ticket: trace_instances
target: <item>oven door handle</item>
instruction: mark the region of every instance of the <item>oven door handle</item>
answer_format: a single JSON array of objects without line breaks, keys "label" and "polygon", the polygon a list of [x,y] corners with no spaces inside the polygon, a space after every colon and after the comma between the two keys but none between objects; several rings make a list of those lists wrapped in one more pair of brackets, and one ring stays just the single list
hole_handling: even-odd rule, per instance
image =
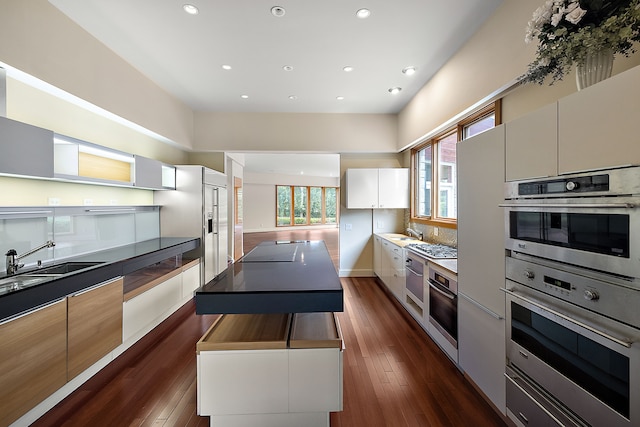
[{"label": "oven door handle", "polygon": [[505,203],[503,204],[499,204],[498,207],[509,208],[573,208],[577,209],[582,208],[598,208],[621,209],[632,209],[636,208],[636,205],[632,203],[611,203],[593,204],[595,203],[587,204],[558,204],[560,203],[552,204],[535,203],[530,204],[522,203],[523,204],[515,203]]},{"label": "oven door handle", "polygon": [[518,377],[512,378],[508,373],[504,373],[505,377],[526,396],[531,401],[549,417],[559,426],[566,427],[564,423],[559,420],[548,410],[541,404],[529,393],[519,384],[517,382]]},{"label": "oven door handle", "polygon": [[406,269],[412,273],[413,274],[419,277],[423,277],[423,274],[416,271],[407,265],[405,265],[405,269]]},{"label": "oven door handle", "polygon": [[447,298],[451,300],[453,300],[456,298],[456,294],[440,289],[440,287],[436,282],[431,279],[428,279],[430,288],[436,291]]},{"label": "oven door handle", "polygon": [[602,337],[627,348],[631,348],[633,341],[627,338],[618,338],[609,333],[602,331],[577,320],[569,317],[544,305],[525,297],[522,295],[505,288],[501,288],[499,289],[507,294],[514,296],[549,313],[577,326],[590,331]]}]

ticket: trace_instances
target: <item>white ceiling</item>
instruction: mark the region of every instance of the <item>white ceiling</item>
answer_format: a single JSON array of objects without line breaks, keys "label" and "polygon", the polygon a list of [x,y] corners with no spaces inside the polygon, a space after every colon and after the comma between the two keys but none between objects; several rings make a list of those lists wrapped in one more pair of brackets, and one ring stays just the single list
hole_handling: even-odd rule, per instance
[{"label": "white ceiling", "polygon": [[317,177],[334,178],[339,177],[340,173],[340,156],[337,154],[321,154],[265,153],[243,153],[244,163],[244,171],[253,173],[293,175]]},{"label": "white ceiling", "polygon": [[[153,81],[197,111],[357,113],[397,113],[475,31],[503,0],[207,0],[48,0],[56,7]],[[199,8],[199,15],[187,15],[181,7],[188,1]],[[356,10],[366,8],[372,12],[368,19],[357,19]],[[272,6],[284,7],[286,13],[281,17],[272,16]],[[406,66],[415,66],[418,70],[412,77],[400,72]],[[402,87],[400,94],[392,95],[387,90],[393,87]],[[350,74],[342,70],[345,65],[355,68]],[[230,65],[232,70],[222,70],[222,64]],[[283,70],[286,65],[293,67],[291,71]]]}]

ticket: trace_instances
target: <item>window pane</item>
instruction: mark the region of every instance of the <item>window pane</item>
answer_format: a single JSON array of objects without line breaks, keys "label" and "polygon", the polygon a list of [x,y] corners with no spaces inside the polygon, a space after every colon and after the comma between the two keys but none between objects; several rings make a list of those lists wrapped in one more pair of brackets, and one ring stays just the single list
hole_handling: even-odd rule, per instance
[{"label": "window pane", "polygon": [[439,168],[438,183],[439,196],[438,201],[438,216],[444,218],[451,218],[455,219],[457,216],[457,196],[456,173],[456,153],[457,133],[454,133],[438,141],[437,145],[438,151]]},{"label": "window pane", "polygon": [[495,113],[491,113],[490,115],[483,117],[476,121],[464,127],[463,140],[473,136],[495,127]]},{"label": "window pane", "polygon": [[337,224],[337,188],[325,188],[325,222],[331,224]]},{"label": "window pane", "polygon": [[322,223],[322,187],[310,187],[310,224],[318,224]]},{"label": "window pane", "polygon": [[416,189],[417,193],[417,216],[431,216],[431,197],[432,157],[431,146],[428,146],[418,152],[417,159]]},{"label": "window pane", "polygon": [[277,186],[277,226],[291,225],[291,186]]},{"label": "window pane", "polygon": [[307,206],[308,202],[307,197],[307,187],[294,187],[294,224],[296,225],[307,224]]}]

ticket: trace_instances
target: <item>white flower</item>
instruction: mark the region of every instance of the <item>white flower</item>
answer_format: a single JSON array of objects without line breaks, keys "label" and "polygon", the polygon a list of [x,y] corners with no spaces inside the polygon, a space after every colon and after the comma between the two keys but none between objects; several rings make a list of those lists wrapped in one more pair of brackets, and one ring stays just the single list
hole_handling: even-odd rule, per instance
[{"label": "white flower", "polygon": [[552,24],[555,28],[558,25],[564,16],[563,11],[560,11],[560,12],[553,14],[551,18],[551,26]]},{"label": "white flower", "polygon": [[580,8],[578,2],[574,2],[569,4],[566,9],[567,13],[565,19],[573,24],[577,24],[587,12],[587,11]]}]

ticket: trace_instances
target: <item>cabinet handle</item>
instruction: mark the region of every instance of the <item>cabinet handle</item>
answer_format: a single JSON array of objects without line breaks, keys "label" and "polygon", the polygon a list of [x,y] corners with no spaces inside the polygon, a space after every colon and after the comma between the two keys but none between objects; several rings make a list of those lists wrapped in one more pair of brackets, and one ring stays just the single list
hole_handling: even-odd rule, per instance
[{"label": "cabinet handle", "polygon": [[65,299],[67,297],[63,297],[44,304],[38,307],[22,312],[0,321],[0,326],[1,326],[12,321],[34,313],[41,310],[53,305]]},{"label": "cabinet handle", "polygon": [[519,412],[518,415],[524,423],[528,424],[529,422],[529,421],[525,415],[521,412]]},{"label": "cabinet handle", "polygon": [[[517,383],[518,377],[514,377],[512,378],[509,374],[505,373],[505,377],[522,393],[529,399],[538,407],[559,426],[564,427],[564,424],[553,415],[548,409],[543,406],[529,393],[519,384]],[[519,411],[519,415],[528,423],[528,419],[521,413]]]},{"label": "cabinet handle", "polygon": [[504,317],[496,313],[482,304],[470,297],[460,292],[457,294],[477,307],[498,320],[500,320],[504,319]]},{"label": "cabinet handle", "polygon": [[0,215],[18,215],[37,214],[51,213],[54,211],[50,210],[38,210],[36,211],[6,211],[0,212]]},{"label": "cabinet handle", "polygon": [[101,287],[108,285],[121,278],[121,275],[120,277],[116,277],[100,283],[94,285],[88,288],[82,290],[78,292],[71,295],[71,297],[74,297],[79,296],[94,290]]},{"label": "cabinet handle", "polygon": [[572,209],[588,208],[605,209],[603,208],[616,209],[632,209],[636,207],[636,204],[630,203],[586,204],[555,204],[533,203],[529,204],[525,203],[505,203],[503,204],[499,204],[498,207],[511,208],[574,208]]}]

